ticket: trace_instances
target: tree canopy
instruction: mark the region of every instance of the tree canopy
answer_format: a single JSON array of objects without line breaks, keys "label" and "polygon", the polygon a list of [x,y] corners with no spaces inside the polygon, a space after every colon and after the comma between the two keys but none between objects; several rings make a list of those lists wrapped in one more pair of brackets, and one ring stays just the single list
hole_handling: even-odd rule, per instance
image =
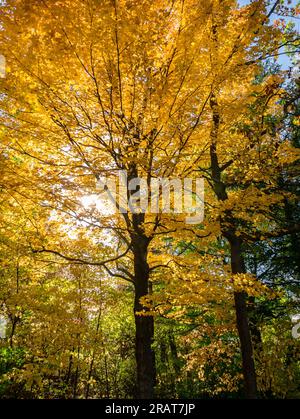
[{"label": "tree canopy", "polygon": [[[299,80],[299,36],[294,24],[300,8],[289,2],[260,0],[241,6],[234,0],[32,0],[8,0],[0,5],[0,52],[5,58],[5,75],[0,80],[0,206],[0,312],[5,331],[0,341],[0,398],[129,398],[300,397],[299,339],[292,334],[293,318],[299,311]],[[289,69],[279,63],[281,55],[288,55],[291,65]]]}]

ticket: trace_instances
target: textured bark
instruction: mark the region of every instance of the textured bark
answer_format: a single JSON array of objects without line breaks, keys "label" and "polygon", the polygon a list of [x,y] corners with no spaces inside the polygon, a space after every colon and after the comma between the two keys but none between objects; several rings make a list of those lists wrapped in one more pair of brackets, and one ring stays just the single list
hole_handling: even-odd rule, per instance
[{"label": "textured bark", "polygon": [[[252,343],[249,323],[248,319],[246,293],[242,292],[235,292],[234,295],[236,315],[236,320],[242,355],[242,362],[245,390],[245,397],[249,399],[253,399],[257,398],[257,394],[256,377]],[[231,259],[232,274],[245,273],[245,268],[241,246],[241,242],[240,238],[230,239]]]},{"label": "textured bark", "polygon": [[262,338],[258,322],[255,315],[255,310],[256,308],[255,303],[255,299],[252,295],[252,297],[248,297],[247,302],[248,313],[250,330],[251,334],[251,337],[254,350],[255,353],[259,353],[262,349]]},{"label": "textured bark", "polygon": [[179,374],[180,370],[179,363],[178,355],[176,343],[173,335],[171,331],[169,334],[169,340],[170,348],[172,359],[173,364],[176,374]]},{"label": "textured bark", "polygon": [[140,304],[140,299],[149,293],[149,267],[147,261],[147,249],[148,243],[147,238],[138,237],[140,238],[134,241],[133,242],[134,264],[134,274],[135,292],[134,311],[136,331],[136,348],[135,352],[136,356],[137,372],[137,397],[141,399],[149,399],[154,397],[154,390],[156,373],[155,366],[155,357],[152,347],[154,332],[154,321],[153,316],[147,315],[141,315],[137,312],[148,311]]}]

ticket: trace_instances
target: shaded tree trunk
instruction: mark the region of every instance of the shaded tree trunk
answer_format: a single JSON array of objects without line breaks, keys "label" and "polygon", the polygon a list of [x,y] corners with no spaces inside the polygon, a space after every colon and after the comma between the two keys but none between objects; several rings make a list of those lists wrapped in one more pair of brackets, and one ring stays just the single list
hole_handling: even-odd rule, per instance
[{"label": "shaded tree trunk", "polygon": [[248,297],[248,305],[247,303],[248,310],[249,324],[251,335],[253,347],[255,352],[258,353],[263,350],[262,349],[262,338],[259,326],[257,317],[255,315],[256,306],[255,303],[255,298],[253,297]]},{"label": "shaded tree trunk", "polygon": [[180,372],[179,360],[178,355],[176,343],[173,335],[171,331],[169,334],[169,342],[172,359],[173,366],[176,373],[178,375]]},{"label": "shaded tree trunk", "polygon": [[[236,315],[236,320],[242,355],[242,364],[245,388],[245,395],[247,399],[252,399],[257,398],[257,394],[256,377],[252,343],[247,310],[247,296],[245,292],[235,292],[234,296]],[[229,239],[231,255],[231,268],[233,274],[245,273],[245,267],[242,253],[241,244],[242,244],[240,239],[236,237]]]},{"label": "shaded tree trunk", "polygon": [[[156,374],[154,352],[152,348],[154,333],[154,321],[153,316],[147,314],[147,309],[141,304],[140,299],[149,293],[149,267],[147,261],[147,249],[149,242],[148,238],[144,237],[140,237],[133,241],[134,265],[134,281],[135,289],[134,312],[136,332],[135,352],[137,368],[137,397],[143,399],[154,398],[154,390]],[[144,315],[137,314],[142,311],[147,315]]]}]

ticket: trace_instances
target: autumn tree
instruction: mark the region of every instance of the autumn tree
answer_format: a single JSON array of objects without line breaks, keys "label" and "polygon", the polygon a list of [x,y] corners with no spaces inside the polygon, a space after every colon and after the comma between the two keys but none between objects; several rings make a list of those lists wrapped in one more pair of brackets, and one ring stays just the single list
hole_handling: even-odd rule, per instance
[{"label": "autumn tree", "polygon": [[[49,254],[72,263],[97,267],[112,276],[128,281],[133,284],[135,296],[134,305],[138,398],[154,397],[155,363],[153,348],[154,321],[150,309],[141,304],[141,299],[152,292],[151,275],[158,269],[168,269],[169,251],[163,252],[159,266],[152,261],[165,236],[186,241],[201,239],[202,246],[222,235],[230,243],[232,275],[245,274],[242,249],[246,233],[243,227],[250,217],[245,215],[256,200],[261,212],[268,211],[270,201],[280,199],[265,192],[258,198],[255,183],[273,179],[274,156],[284,159],[285,155],[264,116],[270,108],[277,110],[276,97],[280,95],[280,78],[269,78],[259,87],[252,82],[259,71],[258,63],[269,55],[276,54],[281,45],[282,30],[270,24],[266,2],[254,1],[248,7],[239,8],[234,0],[193,1],[127,1],[123,0],[51,1],[11,1],[2,6],[0,49],[7,59],[7,77],[1,80],[1,138],[6,148],[29,161],[27,177],[28,191],[23,200],[32,200],[44,209],[45,222],[29,241],[33,254]],[[197,177],[200,173],[208,182],[208,202],[215,210],[201,227],[186,224],[184,215],[173,212],[152,214],[140,210],[137,199],[141,200],[140,185],[131,186],[134,179],[143,177],[148,193],[153,179]],[[235,291],[237,323],[241,344],[246,395],[251,398],[256,396],[255,375],[246,309],[246,294]],[[99,204],[84,205],[84,199],[96,193],[95,183],[118,179],[118,171],[126,172],[127,200],[130,206],[115,201],[116,213],[108,215]],[[265,174],[257,162],[263,154]],[[75,241],[67,240],[65,235],[67,229]],[[251,106],[257,115],[251,117]],[[256,225],[265,221],[257,218]],[[51,225],[56,234],[51,235]]]},{"label": "autumn tree", "polygon": [[[282,47],[290,43],[297,42],[297,36],[293,31],[287,39],[275,32],[268,22],[278,3],[268,10],[265,3],[254,2],[245,9],[237,12],[242,20],[246,9],[252,14],[243,29],[238,31],[227,49],[220,48],[220,41],[224,36],[224,27],[230,26],[231,19],[217,10],[212,28],[212,42],[214,46],[212,57],[212,71],[217,71],[216,80],[210,99],[211,117],[212,121],[210,135],[210,162],[208,167],[200,169],[208,181],[219,204],[219,218],[221,234],[228,241],[230,248],[231,269],[233,277],[246,274],[246,269],[243,255],[245,243],[261,239],[265,235],[276,236],[274,225],[266,227],[267,223],[272,223],[272,209],[277,203],[283,205],[285,192],[274,187],[280,174],[280,168],[297,159],[297,152],[281,137],[282,118],[283,108],[277,105],[284,94],[281,88],[283,79],[278,75],[270,75],[259,84],[254,82],[260,71],[259,61],[280,53]],[[250,330],[247,313],[247,292],[236,290],[234,294],[237,325],[241,346],[246,395],[250,398],[257,398],[256,378]],[[269,37],[270,43],[266,46],[251,43],[260,36],[264,38]],[[240,85],[240,96],[232,97],[236,85]],[[253,45],[252,58],[246,45]],[[224,78],[226,67],[230,73]],[[234,106],[239,106],[233,116]]]}]

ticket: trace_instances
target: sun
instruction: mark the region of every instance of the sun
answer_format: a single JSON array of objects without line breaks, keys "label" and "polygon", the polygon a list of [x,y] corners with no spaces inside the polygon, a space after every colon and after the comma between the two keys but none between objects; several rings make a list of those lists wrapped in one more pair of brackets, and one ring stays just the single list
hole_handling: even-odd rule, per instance
[{"label": "sun", "polygon": [[104,194],[90,194],[84,196],[80,198],[80,202],[84,209],[89,210],[93,208],[94,208],[98,211],[100,215],[105,216],[111,215],[115,213],[114,206],[112,202],[110,201],[108,197],[104,196],[102,195]]}]

